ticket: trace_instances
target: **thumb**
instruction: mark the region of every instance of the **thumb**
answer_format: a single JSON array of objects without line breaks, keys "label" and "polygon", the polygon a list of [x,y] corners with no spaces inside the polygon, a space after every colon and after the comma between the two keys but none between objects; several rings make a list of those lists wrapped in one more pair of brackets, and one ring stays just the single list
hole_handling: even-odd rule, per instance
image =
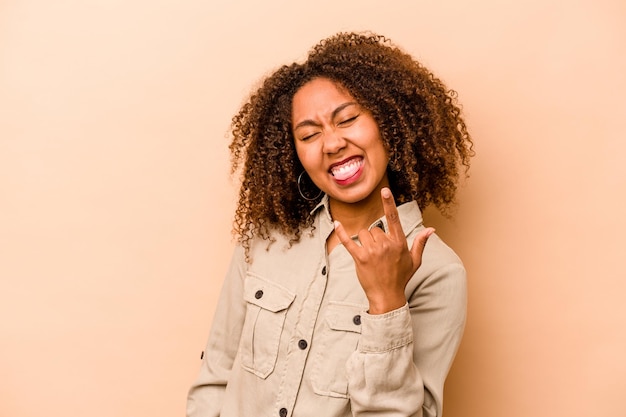
[{"label": "thumb", "polygon": [[416,236],[414,240],[410,251],[413,262],[417,269],[421,265],[422,257],[423,252],[426,244],[429,238],[435,231],[435,229],[429,227],[421,232]]}]

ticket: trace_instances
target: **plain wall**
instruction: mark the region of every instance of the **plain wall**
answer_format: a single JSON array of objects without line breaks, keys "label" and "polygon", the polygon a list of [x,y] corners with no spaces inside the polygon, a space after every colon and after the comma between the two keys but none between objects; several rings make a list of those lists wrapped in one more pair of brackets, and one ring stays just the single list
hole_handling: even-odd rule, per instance
[{"label": "plain wall", "polygon": [[302,58],[315,42],[338,31],[371,29],[386,35],[423,62],[459,93],[477,152],[454,219],[449,221],[428,210],[427,219],[464,260],[469,274],[469,314],[464,340],[446,385],[445,412],[446,417],[626,416],[621,394],[626,383],[626,269],[624,259],[626,223],[626,139],[626,4],[621,0],[540,1],[420,1],[320,0],[315,2],[176,0],[3,0],[0,11],[0,416],[13,417],[84,415],[89,416],[183,416],[187,389],[197,372],[219,290],[233,244],[230,229],[236,191],[230,176],[226,134],[231,117],[261,76],[281,64]]}]

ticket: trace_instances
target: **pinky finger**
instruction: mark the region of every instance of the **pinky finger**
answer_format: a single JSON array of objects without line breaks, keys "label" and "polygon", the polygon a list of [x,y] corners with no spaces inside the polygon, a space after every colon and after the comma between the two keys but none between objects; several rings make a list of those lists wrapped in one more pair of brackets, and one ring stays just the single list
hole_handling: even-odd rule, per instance
[{"label": "pinky finger", "polygon": [[335,220],[334,223],[335,232],[339,240],[352,256],[354,256],[360,247],[352,240],[343,227],[343,226],[339,221]]}]

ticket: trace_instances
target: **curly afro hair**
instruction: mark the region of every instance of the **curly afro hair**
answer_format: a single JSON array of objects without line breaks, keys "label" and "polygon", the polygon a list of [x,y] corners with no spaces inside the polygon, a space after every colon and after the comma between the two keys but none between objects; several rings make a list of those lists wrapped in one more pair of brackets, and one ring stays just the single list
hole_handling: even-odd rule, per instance
[{"label": "curly afro hair", "polygon": [[[282,233],[292,242],[298,241],[302,231],[312,226],[313,218],[309,213],[320,202],[303,199],[298,188],[298,177],[304,170],[296,154],[291,123],[292,98],[298,89],[312,79],[323,77],[331,80],[346,89],[360,105],[370,111],[378,125],[384,145],[389,153],[388,178],[397,203],[415,200],[422,209],[434,204],[445,215],[454,201],[461,169],[466,175],[472,154],[472,143],[456,99],[456,93],[449,89],[427,69],[384,37],[376,34],[340,33],[318,43],[310,52],[305,62],[282,66],[267,78],[232,119],[232,141],[229,147],[232,159],[232,174],[240,171],[241,184],[234,222],[234,232],[241,244],[248,250],[251,238],[258,237],[271,241],[273,230]],[[304,193],[315,196],[319,191],[315,188]]]}]

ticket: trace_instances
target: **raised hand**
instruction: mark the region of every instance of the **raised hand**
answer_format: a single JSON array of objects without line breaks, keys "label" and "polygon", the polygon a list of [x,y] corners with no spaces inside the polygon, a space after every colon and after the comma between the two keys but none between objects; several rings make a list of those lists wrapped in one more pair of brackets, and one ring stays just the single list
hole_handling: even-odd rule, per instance
[{"label": "raised hand", "polygon": [[361,245],[352,240],[339,221],[335,221],[335,230],[337,237],[354,259],[357,276],[369,302],[369,314],[382,314],[401,307],[407,302],[404,293],[405,287],[411,277],[421,265],[423,251],[428,239],[434,232],[434,228],[427,228],[416,237],[410,250],[407,243],[391,191],[387,188],[382,188],[381,193],[384,213],[387,219],[389,229],[387,233],[377,227],[367,230],[362,230],[357,234]]}]

